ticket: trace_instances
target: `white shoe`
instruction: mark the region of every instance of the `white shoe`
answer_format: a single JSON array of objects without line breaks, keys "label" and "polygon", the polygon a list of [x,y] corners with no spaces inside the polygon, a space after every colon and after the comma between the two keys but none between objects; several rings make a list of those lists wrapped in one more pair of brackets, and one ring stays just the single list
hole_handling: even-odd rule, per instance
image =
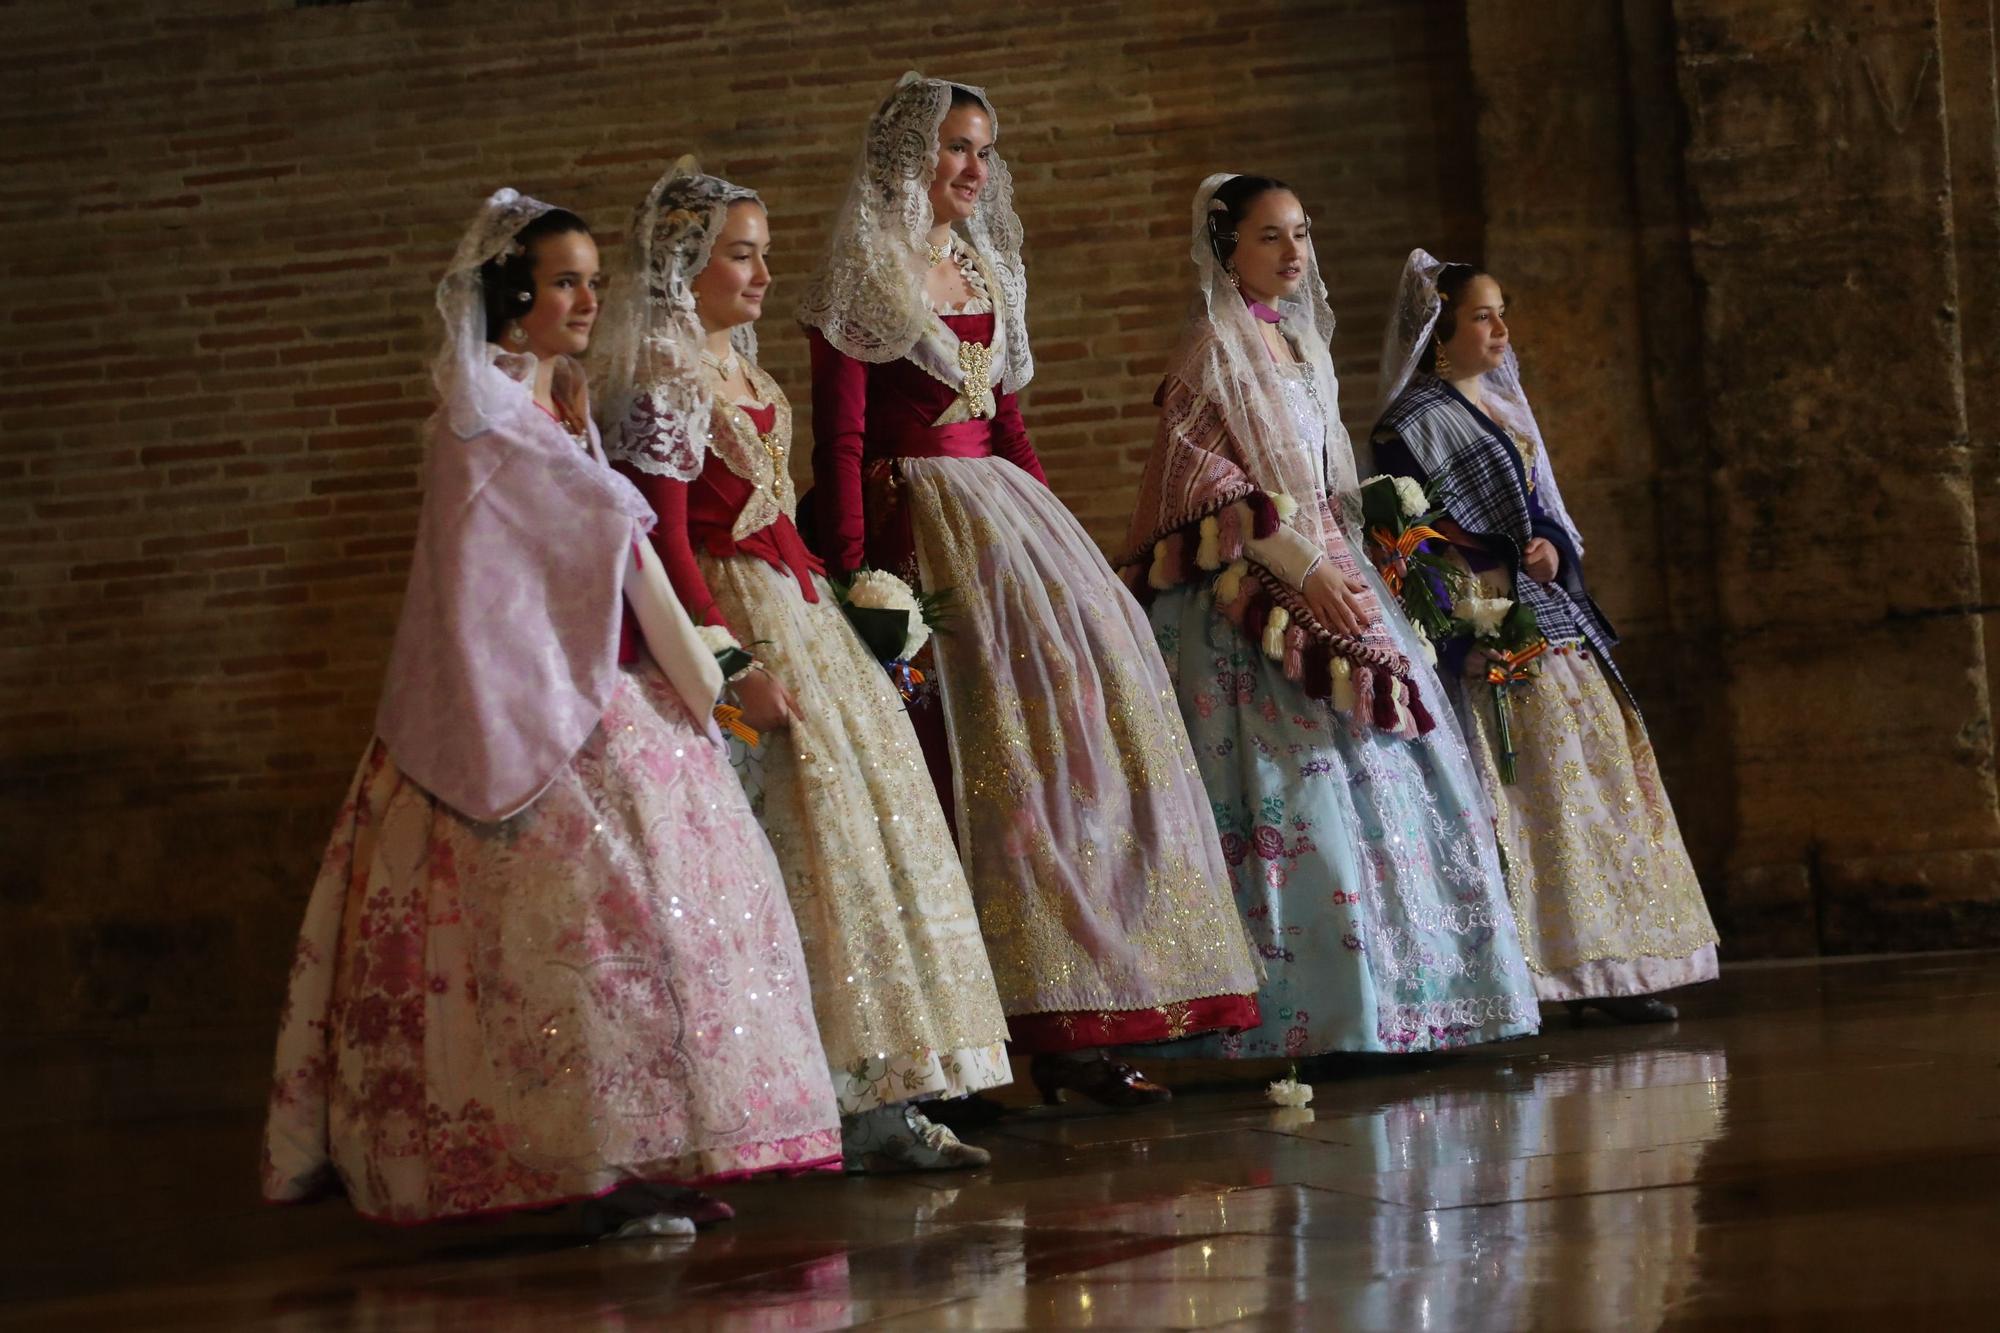
[{"label": "white shoe", "polygon": [[990,1165],[991,1157],[986,1150],[962,1143],[948,1127],[929,1121],[914,1104],[905,1103],[877,1108],[843,1120],[843,1160],[848,1172],[896,1172],[976,1169]]},{"label": "white shoe", "polygon": [[587,1201],[583,1206],[582,1225],[585,1234],[599,1240],[618,1240],[693,1237],[698,1229],[691,1217],[661,1209],[663,1190],[637,1182],[626,1185],[605,1196]]},{"label": "white shoe", "polygon": [[696,1234],[696,1225],[690,1218],[668,1214],[654,1214],[630,1219],[602,1239],[613,1241],[678,1237],[693,1238]]}]

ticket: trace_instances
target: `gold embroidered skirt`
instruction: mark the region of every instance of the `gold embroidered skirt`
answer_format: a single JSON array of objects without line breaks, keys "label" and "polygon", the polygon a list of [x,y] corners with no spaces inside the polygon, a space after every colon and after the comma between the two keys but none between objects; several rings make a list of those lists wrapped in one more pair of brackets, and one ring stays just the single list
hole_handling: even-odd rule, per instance
[{"label": "gold embroidered skirt", "polygon": [[[1017,1039],[1038,1050],[1165,1037],[1253,1022],[1258,980],[1234,900],[1214,820],[1163,662],[1143,614],[1083,530],[1045,485],[999,458],[907,458],[900,461],[924,585],[955,590],[956,618],[936,643],[956,788],[959,841],[1003,1000]],[[1230,1003],[1184,1005],[1236,996]]]},{"label": "gold embroidered skirt", "polygon": [[732,743],[756,809],[780,863],[803,945],[820,1030],[843,1114],[926,1095],[954,1096],[1009,1082],[1005,1024],[971,896],[899,694],[852,630],[823,580],[814,579],[820,601],[806,602],[794,577],[751,557],[700,555],[698,560],[711,592],[733,627],[793,695],[803,716],[750,752]]},{"label": "gold embroidered skirt", "polygon": [[1462,715],[1470,745],[1496,809],[1509,891],[1538,996],[1546,1000],[1644,994],[1715,977],[1717,935],[1663,785],[1646,730],[1595,661],[1577,648],[1546,653],[1538,676],[1511,695],[1511,722],[1517,781],[1500,782],[1492,687],[1480,679],[1466,683]]}]

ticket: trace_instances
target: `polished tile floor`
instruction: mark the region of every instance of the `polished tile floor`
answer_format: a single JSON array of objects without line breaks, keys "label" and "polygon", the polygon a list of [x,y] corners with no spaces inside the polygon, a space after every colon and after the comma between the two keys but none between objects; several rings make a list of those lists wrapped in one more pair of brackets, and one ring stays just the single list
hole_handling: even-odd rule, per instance
[{"label": "polished tile floor", "polygon": [[1,1101],[0,1328],[75,1329],[467,1330],[1168,1329],[2000,1328],[2000,953],[1741,966],[1685,1001],[1683,1021],[1668,1028],[1572,1027],[1560,1016],[1541,1037],[1448,1059],[1355,1061],[1317,1075],[1310,1110],[1275,1109],[1230,1066],[1155,1066],[1182,1089],[1171,1107],[1131,1116],[1022,1108],[976,1138],[995,1152],[993,1169],[969,1176],[772,1182],[730,1189],[739,1219],[694,1241],[579,1245],[559,1216],[398,1231],[363,1224],[338,1203],[278,1210],[256,1202],[253,1171],[265,1038],[186,1036],[94,1046],[0,1045],[12,1094]]}]

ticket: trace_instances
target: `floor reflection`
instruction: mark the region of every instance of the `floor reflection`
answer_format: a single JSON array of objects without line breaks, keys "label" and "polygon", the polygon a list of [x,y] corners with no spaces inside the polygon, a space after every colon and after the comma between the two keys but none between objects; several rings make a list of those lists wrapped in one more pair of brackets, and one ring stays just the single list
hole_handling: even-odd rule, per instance
[{"label": "floor reflection", "polygon": [[1786,1324],[1986,1327],[2000,1291],[2000,1267],[1991,1262],[2000,1185],[2000,954],[1734,970],[1669,1029],[1558,1028],[1534,1040],[1419,1065],[1365,1064],[1321,1080],[1307,1111],[1268,1106],[1257,1083],[1216,1091],[1217,1078],[1275,1071],[1162,1066],[1183,1089],[1173,1106],[1129,1117],[1024,1107],[981,1136],[997,1166],[970,1177],[773,1182],[731,1190],[739,1219],[694,1241],[579,1246],[561,1216],[400,1232],[364,1225],[342,1206],[266,1210],[250,1194],[260,1060],[214,1051],[206,1084],[195,1043],[178,1066],[142,1055],[155,1109],[118,1107],[119,1052],[4,1050],[27,1090],[10,1108],[0,1170],[45,1207],[0,1219],[10,1260],[0,1326],[394,1331],[1107,1328],[1618,1329]]}]

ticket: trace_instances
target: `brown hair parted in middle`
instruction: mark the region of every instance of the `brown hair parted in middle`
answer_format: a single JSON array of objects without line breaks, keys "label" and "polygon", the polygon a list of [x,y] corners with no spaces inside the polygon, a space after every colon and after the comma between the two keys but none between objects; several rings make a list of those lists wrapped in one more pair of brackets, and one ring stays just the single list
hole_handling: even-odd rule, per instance
[{"label": "brown hair parted in middle", "polygon": [[1425,373],[1435,373],[1438,347],[1456,335],[1456,306],[1469,283],[1479,276],[1491,276],[1480,266],[1451,262],[1440,269],[1436,281],[1436,288],[1440,303],[1440,310],[1430,338],[1419,357],[1418,369]]}]

